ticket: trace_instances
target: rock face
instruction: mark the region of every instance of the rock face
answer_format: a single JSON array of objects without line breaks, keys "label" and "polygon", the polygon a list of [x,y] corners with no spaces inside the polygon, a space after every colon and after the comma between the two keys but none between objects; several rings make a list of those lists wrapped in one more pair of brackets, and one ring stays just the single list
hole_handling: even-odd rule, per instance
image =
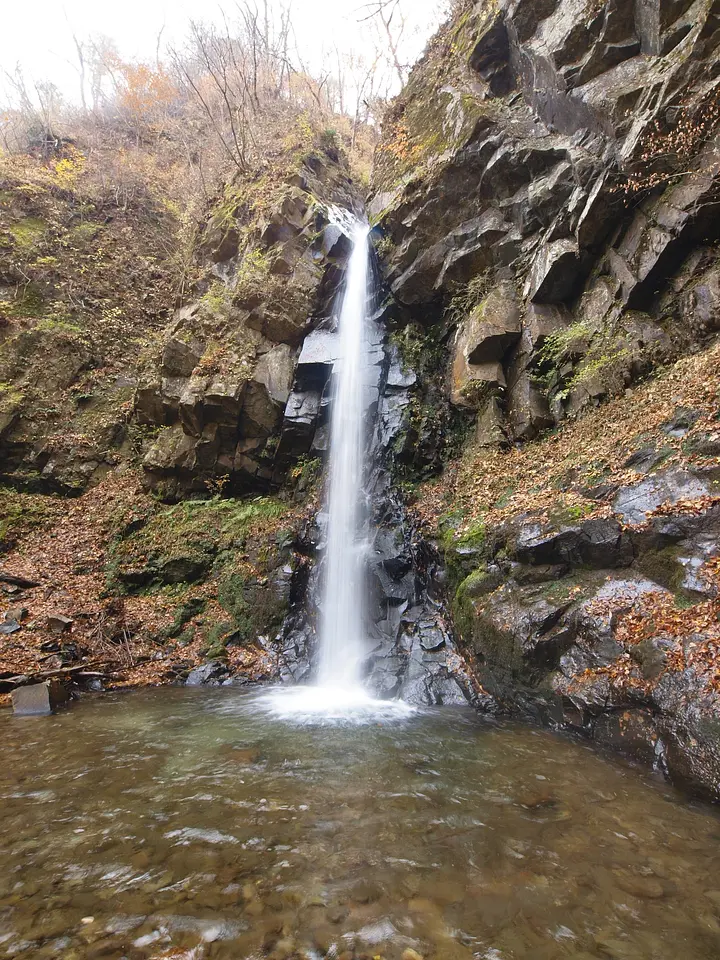
[{"label": "rock face", "polygon": [[441,30],[388,114],[377,156],[371,214],[385,235],[386,267],[393,295],[420,324],[440,322],[457,329],[448,373],[450,402],[478,412],[484,441],[527,440],[585,406],[621,390],[659,358],[668,357],[719,328],[717,252],[711,249],[720,229],[713,211],[719,192],[717,61],[720,54],[720,25],[714,3],[617,2],[505,0],[492,4],[467,2],[449,25]]},{"label": "rock face", "polygon": [[[238,201],[237,213],[223,205],[206,226],[200,250],[209,265],[202,295],[176,313],[155,363],[150,365],[135,394],[135,414],[142,427],[160,428],[143,461],[148,485],[169,499],[206,493],[219,483],[238,493],[279,487],[303,446],[284,442],[279,461],[280,431],[286,406],[292,421],[296,414],[297,397],[292,391],[299,352],[307,334],[322,321],[331,322],[332,306],[349,248],[343,235],[330,220],[329,205],[336,203],[349,208],[355,203],[353,187],[342,159],[327,155],[323,164],[276,186],[274,204],[265,204],[265,212],[248,222],[245,206]],[[301,418],[307,416],[308,403],[297,414]]]},{"label": "rock face", "polygon": [[[580,732],[658,766],[674,780],[707,797],[720,798],[719,736],[720,702],[713,665],[717,638],[718,588],[706,564],[717,557],[720,532],[720,511],[714,474],[691,473],[671,467],[614,493],[611,517],[568,522],[519,518],[493,530],[469,559],[455,548],[445,557],[455,572],[454,622],[476,678],[501,710]],[[682,505],[697,504],[689,513]]]},{"label": "rock face", "polygon": [[[377,155],[370,208],[393,301],[391,313],[418,379],[405,408],[395,462],[410,481],[422,480],[463,449],[469,438],[502,471],[501,446],[520,445],[628,388],[657,364],[700,349],[720,328],[717,202],[720,198],[720,18],[711,0],[688,2],[591,0],[466,0],[436,36],[387,115]],[[717,632],[715,587],[706,574],[716,555],[716,472],[677,465],[662,468],[666,454],[661,441],[635,450],[625,466],[645,476],[601,495],[602,508],[560,520],[549,507],[452,544],[438,542],[460,647],[493,708],[572,728],[639,755],[702,792],[720,798],[720,705],[709,665]],[[692,457],[716,457],[720,445],[710,431],[684,451]],[[683,440],[693,411],[678,412],[663,428],[668,437]]]}]

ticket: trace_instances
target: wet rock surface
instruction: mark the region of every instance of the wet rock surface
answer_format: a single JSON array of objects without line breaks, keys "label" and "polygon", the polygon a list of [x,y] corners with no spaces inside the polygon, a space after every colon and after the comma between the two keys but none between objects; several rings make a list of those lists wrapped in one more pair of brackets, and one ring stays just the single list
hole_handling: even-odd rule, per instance
[{"label": "wet rock surface", "polygon": [[[393,482],[393,470],[398,441],[406,427],[416,375],[402,361],[381,325],[373,321],[367,331],[369,367],[365,379],[369,469],[366,484],[371,539],[367,546],[369,600],[367,614],[369,627],[368,656],[363,668],[367,686],[383,698],[398,698],[422,704],[458,704],[475,701],[475,686],[454,643],[440,589],[435,581],[439,574],[438,556],[421,540],[411,524]],[[298,392],[297,407],[288,403],[280,448],[297,450],[302,439],[305,452],[318,446],[317,433],[326,430],[326,410],[333,368],[337,357],[337,340],[332,330],[321,330],[309,335],[301,352],[294,389]],[[295,681],[311,679],[316,650],[323,570],[321,562],[294,584],[294,609],[277,644],[283,677]],[[323,548],[325,516],[321,514],[305,535],[305,542],[312,556]],[[305,414],[307,394],[300,394],[302,388],[314,391],[313,395],[324,399],[312,405],[312,415]]]}]

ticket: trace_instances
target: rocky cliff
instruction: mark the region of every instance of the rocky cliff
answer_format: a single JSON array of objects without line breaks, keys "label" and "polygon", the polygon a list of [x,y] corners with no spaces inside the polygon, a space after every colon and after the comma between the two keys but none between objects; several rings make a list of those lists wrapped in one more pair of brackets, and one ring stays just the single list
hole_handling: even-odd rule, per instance
[{"label": "rocky cliff", "polygon": [[392,297],[387,308],[407,363],[420,371],[405,429],[399,475],[412,485],[440,471],[440,479],[408,490],[426,531],[445,561],[447,597],[452,601],[455,628],[494,709],[531,716],[617,744],[710,795],[720,795],[720,699],[717,694],[718,588],[719,402],[715,338],[720,326],[719,174],[720,12],[712,2],[510,2],[465,4],[434,40],[388,115],[377,157],[371,209]]},{"label": "rocky cliff", "polygon": [[[220,482],[229,494],[278,489],[297,460],[319,452],[312,448],[321,395],[310,397],[306,383],[292,393],[298,359],[307,370],[311,344],[300,357],[305,336],[330,318],[348,250],[347,240],[331,219],[331,208],[360,208],[357,187],[352,184],[345,159],[329,135],[291,152],[272,170],[250,177],[238,176],[228,184],[199,236],[198,254],[204,267],[193,298],[174,315],[140,378],[134,401],[138,423],[159,430],[143,461],[148,484],[168,499],[205,493],[209,483]],[[325,369],[327,357],[316,357],[316,373]],[[321,374],[313,386],[326,387]]]}]

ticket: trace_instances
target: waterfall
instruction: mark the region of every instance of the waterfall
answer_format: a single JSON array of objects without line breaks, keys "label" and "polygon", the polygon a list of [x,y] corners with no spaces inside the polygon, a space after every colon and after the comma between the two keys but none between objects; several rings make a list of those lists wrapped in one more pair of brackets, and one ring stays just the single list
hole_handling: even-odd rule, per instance
[{"label": "waterfall", "polygon": [[[369,339],[371,292],[369,227],[337,209],[331,213],[352,244],[340,305],[337,334],[338,344],[333,376],[327,492],[325,507],[325,546],[321,560],[319,636],[316,670],[316,684],[275,691],[261,700],[273,715],[313,722],[320,720],[360,722],[402,719],[415,709],[401,701],[376,700],[362,684],[362,666],[370,645],[365,623],[366,561],[368,526],[364,485],[367,476],[365,427],[369,404],[370,348]],[[374,377],[380,376],[377,366]]]},{"label": "waterfall", "polygon": [[335,372],[336,386],[331,415],[329,470],[329,489],[327,501],[327,544],[324,564],[325,574],[321,613],[318,682],[321,686],[355,689],[360,685],[360,669],[365,649],[363,612],[365,588],[363,518],[364,447],[364,380],[367,368],[366,333],[369,291],[368,286],[369,260],[368,227],[357,223],[351,231],[352,248],[339,320],[339,345],[340,359]]}]

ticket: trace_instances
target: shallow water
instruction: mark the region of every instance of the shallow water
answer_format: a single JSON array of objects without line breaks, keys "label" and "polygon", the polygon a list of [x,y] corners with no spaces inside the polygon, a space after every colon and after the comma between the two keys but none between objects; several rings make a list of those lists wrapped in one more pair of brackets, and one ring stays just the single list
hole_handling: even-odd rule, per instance
[{"label": "shallow water", "polygon": [[711,808],[691,807],[667,787],[586,747],[543,732],[512,726],[492,726],[461,709],[421,711],[401,721],[354,725],[295,725],[267,715],[255,695],[232,690],[172,689],[124,695],[104,695],[47,720],[0,717],[3,762],[0,768],[0,958],[226,958],[362,956],[400,960],[404,950],[444,960],[594,959],[701,960],[720,957],[720,823]]}]

